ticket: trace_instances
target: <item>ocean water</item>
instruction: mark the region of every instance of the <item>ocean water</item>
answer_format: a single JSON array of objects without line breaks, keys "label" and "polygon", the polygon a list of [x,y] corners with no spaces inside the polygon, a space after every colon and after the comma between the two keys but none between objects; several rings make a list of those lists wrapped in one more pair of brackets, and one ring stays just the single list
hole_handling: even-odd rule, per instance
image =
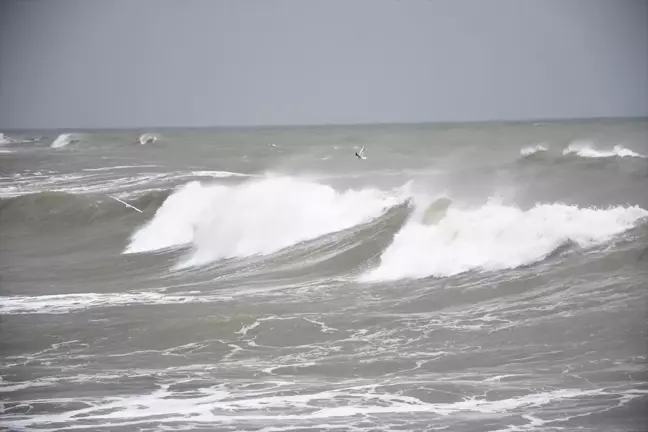
[{"label": "ocean water", "polygon": [[[348,126],[201,130],[53,131],[4,131],[0,152],[0,427],[15,431],[433,431],[648,431],[647,315],[648,295],[648,125],[647,119],[551,123]],[[366,160],[353,156],[364,145]]]}]

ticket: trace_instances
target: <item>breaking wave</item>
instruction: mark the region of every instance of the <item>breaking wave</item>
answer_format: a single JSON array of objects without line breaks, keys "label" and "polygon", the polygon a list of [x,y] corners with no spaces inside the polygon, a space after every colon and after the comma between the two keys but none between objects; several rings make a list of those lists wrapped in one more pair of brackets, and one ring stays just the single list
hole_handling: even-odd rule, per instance
[{"label": "breaking wave", "polygon": [[[491,201],[479,207],[466,208],[447,198],[434,200],[429,196],[411,195],[408,186],[386,191],[371,188],[340,191],[319,183],[287,177],[278,177],[251,181],[236,185],[211,185],[195,181],[182,186],[167,198],[150,221],[133,233],[124,253],[140,253],[176,248],[186,248],[187,252],[177,268],[199,266],[225,259],[267,255],[283,250],[302,253],[288,248],[316,239],[328,241],[325,236],[378,220],[395,207],[407,204],[409,216],[388,232],[390,236],[374,244],[379,261],[373,268],[360,276],[361,281],[377,281],[410,278],[447,277],[474,270],[487,271],[516,268],[542,261],[567,245],[572,244],[583,248],[601,244],[634,227],[648,216],[648,211],[638,207],[583,208],[565,204],[539,204],[527,210]],[[345,247],[341,246],[334,251],[327,250],[328,257],[344,253]],[[380,233],[361,231],[366,242]],[[384,230],[383,224],[367,225],[368,230]]]},{"label": "breaking wave", "polygon": [[0,145],[14,144],[18,141],[8,136],[1,132],[0,133]]},{"label": "breaking wave", "polygon": [[545,146],[541,144],[536,144],[538,145],[521,148],[520,152],[521,156],[529,156],[535,154],[539,152],[545,152],[548,150]]},{"label": "breaking wave", "polygon": [[150,144],[154,143],[159,140],[159,136],[157,134],[149,133],[144,133],[138,137],[138,140],[139,144],[143,145]]},{"label": "breaking wave", "polygon": [[428,277],[448,277],[471,271],[490,271],[515,268],[540,262],[567,245],[586,247],[604,244],[648,218],[648,211],[637,206],[598,208],[584,208],[572,205],[545,203],[526,210],[492,201],[480,206],[466,207],[459,201],[411,192],[410,184],[390,190],[371,188],[339,190],[315,181],[286,177],[266,177],[232,185],[217,184],[192,181],[174,190],[152,191],[126,202],[144,211],[143,216],[107,195],[79,195],[62,192],[42,192],[0,199],[0,221],[7,230],[20,226],[65,228],[120,220],[127,221],[129,225],[150,217],[148,221],[133,231],[123,253],[142,253],[173,249],[184,249],[182,260],[175,265],[179,269],[200,266],[231,258],[261,257],[281,252],[275,259],[292,261],[298,257],[302,267],[340,256],[361,244],[372,251],[351,254],[345,269],[372,266],[359,277],[365,282]]},{"label": "breaking wave", "polygon": [[573,155],[585,158],[592,158],[631,157],[644,158],[647,157],[635,152],[620,145],[616,145],[611,149],[596,149],[591,143],[584,141],[576,141],[567,146],[563,151],[563,155]]},{"label": "breaking wave", "polygon": [[648,211],[638,207],[615,207],[606,209],[584,208],[559,204],[540,204],[526,211],[515,207],[489,203],[481,207],[470,209],[449,208],[444,218],[434,225],[427,225],[414,217],[397,233],[391,245],[382,253],[379,266],[361,276],[363,281],[378,281],[408,278],[447,277],[473,270],[489,271],[515,268],[541,261],[566,244],[573,243],[581,247],[586,247],[603,243],[632,228],[640,221],[648,217]]},{"label": "breaking wave", "polygon": [[[596,148],[591,142],[585,141],[574,141],[562,150],[562,156],[574,156],[582,158],[612,158],[616,157],[621,158],[645,158],[648,157],[625,147],[619,145],[606,149]],[[524,158],[530,157],[534,155],[548,152],[549,148],[542,144],[530,146],[524,147],[520,150],[520,155]]]},{"label": "breaking wave", "polygon": [[50,146],[52,148],[64,148],[70,144],[78,142],[80,139],[77,134],[68,133],[64,133],[59,135],[52,143]]},{"label": "breaking wave", "polygon": [[390,208],[403,202],[406,196],[398,191],[383,192],[377,189],[348,190],[340,192],[329,186],[306,180],[301,180],[289,177],[279,177],[256,180],[233,186],[217,185],[205,185],[196,181],[188,183],[170,196],[157,211],[153,219],[134,233],[124,253],[144,252],[191,245],[191,251],[182,266],[203,265],[223,258],[242,257],[269,254],[293,245],[367,222],[382,215]]}]

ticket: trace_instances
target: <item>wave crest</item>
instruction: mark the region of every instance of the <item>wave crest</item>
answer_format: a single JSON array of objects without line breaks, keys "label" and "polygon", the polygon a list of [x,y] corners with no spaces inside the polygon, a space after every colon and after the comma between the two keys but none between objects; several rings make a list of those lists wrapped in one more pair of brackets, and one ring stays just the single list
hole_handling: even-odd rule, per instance
[{"label": "wave crest", "polygon": [[150,144],[154,143],[159,140],[159,136],[157,134],[149,133],[144,133],[138,137],[138,140],[139,144],[143,145]]},{"label": "wave crest", "polygon": [[66,147],[70,144],[76,143],[80,141],[80,136],[77,134],[69,133],[65,133],[59,135],[50,145],[51,148],[62,148]]},{"label": "wave crest", "polygon": [[648,211],[635,206],[604,209],[584,208],[558,204],[543,204],[526,211],[513,207],[490,203],[480,208],[468,210],[448,209],[446,217],[435,225],[428,226],[413,218],[396,234],[392,243],[382,254],[379,266],[361,276],[361,280],[368,281],[394,280],[403,278],[446,277],[473,270],[497,270],[514,268],[535,263],[544,259],[566,243],[572,242],[582,247],[600,244],[633,227],[640,220],[648,217]]},{"label": "wave crest", "polygon": [[530,156],[540,152],[545,152],[549,149],[547,147],[541,144],[538,144],[534,146],[525,147],[520,150],[520,155],[523,156]]},{"label": "wave crest", "polygon": [[170,196],[158,210],[153,219],[134,233],[124,253],[144,252],[189,245],[193,248],[181,267],[206,264],[224,258],[241,257],[270,254],[292,245],[367,222],[382,215],[390,208],[404,201],[403,196],[393,192],[384,192],[377,189],[348,190],[340,192],[329,186],[310,181],[286,177],[272,177],[236,185],[205,185],[196,181],[188,183]]},{"label": "wave crest", "polygon": [[574,155],[585,158],[591,158],[632,157],[645,158],[645,156],[635,152],[620,145],[616,145],[611,149],[606,150],[602,149],[596,149],[591,143],[583,141],[576,141],[567,146],[563,151],[563,155]]}]

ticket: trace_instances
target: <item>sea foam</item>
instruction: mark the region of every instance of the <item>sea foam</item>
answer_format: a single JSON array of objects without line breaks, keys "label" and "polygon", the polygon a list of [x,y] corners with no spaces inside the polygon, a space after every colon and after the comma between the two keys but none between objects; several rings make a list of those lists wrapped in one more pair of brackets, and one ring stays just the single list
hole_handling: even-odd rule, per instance
[{"label": "sea foam", "polygon": [[540,204],[528,210],[523,210],[516,207],[493,203],[489,203],[481,207],[469,209],[448,208],[444,218],[434,225],[427,225],[413,217],[396,235],[390,246],[381,254],[380,265],[360,277],[365,281],[374,281],[430,277],[446,277],[472,270],[483,270],[488,271],[514,268],[534,263],[544,259],[558,248],[570,242],[582,247],[600,244],[629,229],[648,216],[648,211],[637,207],[615,207],[606,209],[584,208],[559,204]]},{"label": "sea foam", "polygon": [[124,253],[144,252],[183,246],[191,246],[191,250],[182,266],[200,265],[226,258],[270,254],[286,247],[330,233],[346,229],[372,220],[403,200],[398,194],[372,189],[338,191],[331,187],[316,182],[288,177],[269,177],[234,185],[203,184],[197,181],[188,183],[169,196],[150,221],[134,233]]}]

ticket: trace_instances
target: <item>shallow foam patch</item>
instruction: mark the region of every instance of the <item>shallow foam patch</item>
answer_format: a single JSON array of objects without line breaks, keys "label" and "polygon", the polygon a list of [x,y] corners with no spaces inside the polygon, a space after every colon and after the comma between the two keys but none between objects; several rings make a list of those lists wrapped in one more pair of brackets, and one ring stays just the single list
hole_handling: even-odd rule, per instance
[{"label": "shallow foam patch", "polygon": [[101,307],[123,306],[139,304],[167,304],[200,303],[214,301],[218,298],[214,296],[180,295],[171,295],[155,292],[127,292],[123,293],[92,293],[64,294],[33,296],[8,296],[0,298],[0,314],[10,315],[17,314],[62,314],[85,309]]}]

